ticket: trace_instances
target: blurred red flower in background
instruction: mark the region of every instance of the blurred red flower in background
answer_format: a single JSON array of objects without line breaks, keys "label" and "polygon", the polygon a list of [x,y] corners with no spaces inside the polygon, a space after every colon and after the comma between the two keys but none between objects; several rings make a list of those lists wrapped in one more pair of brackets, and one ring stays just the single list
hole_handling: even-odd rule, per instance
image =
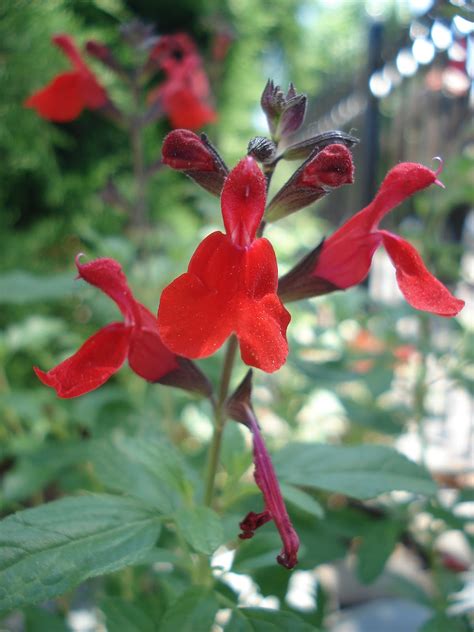
[{"label": "blurred red flower in background", "polygon": [[209,104],[210,92],[209,82],[203,67],[201,58],[194,43],[186,33],[179,33],[174,35],[163,36],[151,52],[150,59],[159,65],[165,74],[165,80],[156,88],[150,92],[148,98],[149,102],[159,101],[162,108],[169,118],[172,127],[176,128],[197,129],[216,120],[217,114]]},{"label": "blurred red flower in background", "polygon": [[56,122],[67,122],[76,119],[85,108],[94,110],[106,105],[108,98],[105,89],[101,86],[93,73],[83,60],[79,51],[70,36],[61,34],[53,37],[52,42],[59,47],[70,60],[74,69],[57,75],[48,85],[34,93],[25,101],[25,105],[36,110],[41,117]]}]

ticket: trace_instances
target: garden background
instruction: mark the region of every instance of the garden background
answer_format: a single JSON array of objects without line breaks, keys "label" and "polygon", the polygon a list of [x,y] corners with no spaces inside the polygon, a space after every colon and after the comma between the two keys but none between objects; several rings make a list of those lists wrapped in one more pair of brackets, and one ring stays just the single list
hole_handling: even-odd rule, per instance
[{"label": "garden background", "polygon": [[[29,599],[6,611],[0,628],[10,632],[204,630],[283,630],[468,632],[473,586],[467,571],[471,563],[473,487],[472,313],[474,244],[473,185],[473,17],[470,2],[311,0],[225,0],[45,0],[3,0],[0,7],[0,412],[0,515],[87,492],[152,496],[169,477],[184,496],[196,493],[212,431],[208,402],[146,381],[124,369],[100,389],[78,399],[62,400],[38,381],[31,367],[50,368],[76,350],[89,334],[116,317],[114,305],[82,281],[74,281],[76,253],[119,260],[137,297],[155,313],[162,288],[183,271],[199,239],[220,225],[219,202],[182,175],[157,164],[169,123],[164,117],[145,128],[142,150],[151,169],[145,192],[145,213],[137,218],[133,211],[138,189],[129,137],[120,126],[90,110],[68,124],[52,124],[23,106],[25,99],[67,65],[50,40],[55,33],[69,33],[82,45],[91,38],[105,43],[126,63],[135,63],[144,52],[125,43],[123,26],[137,20],[153,26],[156,36],[184,31],[194,39],[202,56],[218,118],[204,130],[231,167],[245,154],[249,138],[267,133],[259,100],[268,77],[285,89],[290,81],[310,100],[300,139],[337,128],[361,139],[354,149],[356,183],[267,228],[282,271],[372,198],[388,169],[399,161],[416,161],[432,167],[434,156],[442,156],[444,191],[435,186],[409,200],[385,221],[419,247],[429,268],[468,305],[456,319],[444,319],[414,310],[401,299],[387,255],[378,252],[367,284],[291,306],[290,361],[275,375],[254,372],[254,405],[283,483],[283,493],[303,545],[299,566],[292,574],[274,564],[279,544],[274,528],[267,525],[253,540],[237,542],[238,522],[259,493],[252,481],[249,434],[232,422],[226,426],[219,483],[221,522],[202,544],[197,517],[187,547],[213,556],[216,598],[183,580],[174,528],[164,525],[156,547],[132,566],[64,588],[59,598]],[[424,467],[413,472],[405,459],[393,476],[415,481],[381,483],[388,445]],[[110,70],[91,58],[90,64],[119,106],[128,107],[130,96]],[[216,381],[223,352],[200,363]],[[272,184],[275,192],[290,175],[293,164],[281,164]],[[266,620],[262,608],[281,608],[274,618]],[[363,451],[368,444],[382,447],[380,453]],[[354,473],[362,470],[359,488]],[[234,386],[245,373],[241,366]],[[246,616],[235,615],[237,604]]]}]

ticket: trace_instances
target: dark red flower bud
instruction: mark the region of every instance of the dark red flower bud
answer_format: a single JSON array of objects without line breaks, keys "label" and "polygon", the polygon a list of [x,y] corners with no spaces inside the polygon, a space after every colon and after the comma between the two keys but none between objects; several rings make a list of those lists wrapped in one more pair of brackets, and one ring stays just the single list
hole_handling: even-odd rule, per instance
[{"label": "dark red flower bud", "polygon": [[162,153],[163,163],[178,171],[182,171],[201,186],[216,196],[220,195],[228,170],[222,159],[204,134],[199,137],[195,133],[185,129],[177,129],[167,135],[163,144]]},{"label": "dark red flower bud", "polygon": [[293,84],[290,84],[286,96],[279,86],[275,86],[273,81],[269,80],[262,94],[261,101],[261,106],[266,116],[271,134],[274,141],[277,142],[283,137],[290,135],[299,129],[303,123],[306,110],[307,100],[306,95],[301,94],[297,94]]},{"label": "dark red flower bud", "polygon": [[299,538],[292,524],[285,505],[271,459],[266,448],[251,402],[252,374],[251,369],[238,388],[226,403],[226,409],[229,416],[235,420],[241,422],[251,431],[253,439],[254,473],[255,481],[262,493],[264,501],[264,509],[261,513],[249,512],[239,525],[242,531],[239,535],[240,539],[248,539],[252,538],[256,530],[269,521],[273,520],[279,532],[283,546],[281,553],[277,557],[278,563],[289,569],[293,568],[298,562],[297,556],[299,547]]},{"label": "dark red flower bud", "polygon": [[336,144],[341,144],[351,148],[360,141],[353,136],[337,130],[331,131],[322,133],[286,147],[280,157],[286,160],[302,160],[308,158],[310,155],[320,151],[329,145]]},{"label": "dark red flower bud", "polygon": [[345,184],[352,183],[354,170],[351,153],[344,145],[332,144],[310,156],[300,167],[274,197],[268,207],[265,214],[265,220],[270,222],[279,219],[305,207],[329,193],[333,189]]},{"label": "dark red flower bud", "polygon": [[126,71],[107,46],[95,40],[88,40],[85,47],[88,54],[101,62],[115,72],[122,75],[126,74]]}]

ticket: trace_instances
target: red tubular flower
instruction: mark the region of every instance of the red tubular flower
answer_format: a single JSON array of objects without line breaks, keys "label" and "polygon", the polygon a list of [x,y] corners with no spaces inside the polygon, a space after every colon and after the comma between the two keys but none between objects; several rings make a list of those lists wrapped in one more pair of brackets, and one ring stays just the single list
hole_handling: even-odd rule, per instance
[{"label": "red tubular flower", "polygon": [[58,46],[71,61],[74,69],[71,71],[59,74],[44,88],[34,93],[26,100],[25,105],[35,109],[41,117],[56,122],[67,122],[76,119],[85,108],[95,110],[105,105],[108,100],[107,94],[83,60],[71,37],[67,35],[57,35],[52,38],[52,42]]},{"label": "red tubular flower", "polygon": [[253,436],[254,478],[263,495],[265,507],[261,513],[249,512],[240,525],[242,532],[239,536],[242,540],[252,538],[256,529],[268,522],[273,520],[279,532],[284,547],[277,558],[277,562],[289,569],[293,568],[298,562],[297,555],[299,547],[299,538],[292,524],[286,508],[275,472],[251,404],[251,390],[252,372],[249,371],[237,390],[227,402],[226,408],[230,417],[248,427]]},{"label": "red tubular flower", "polygon": [[233,332],[239,338],[242,359],[247,364],[269,372],[275,371],[285,362],[288,350],[285,332],[291,318],[276,295],[278,279],[276,258],[271,244],[264,238],[255,238],[264,211],[265,201],[265,178],[254,160],[247,156],[236,166],[226,179],[221,198],[222,210],[226,234],[216,231],[203,240],[192,257],[187,272],[173,281],[162,293],[158,315],[158,322],[161,338],[168,348],[180,355],[190,358],[201,358],[213,354]]},{"label": "red tubular flower", "polygon": [[[407,302],[415,308],[448,317],[455,316],[462,308],[465,302],[454,297],[445,286],[427,270],[419,254],[413,246],[399,236],[378,228],[380,222],[386,214],[410,196],[434,183],[442,186],[437,178],[438,174],[422,165],[414,163],[401,163],[392,169],[387,175],[373,201],[344,224],[314,252],[314,264],[310,272],[306,262],[306,280],[296,279],[297,274],[291,273],[281,280],[281,296],[297,294],[291,286],[294,282],[304,291],[305,297],[339,289],[345,289],[363,281],[368,274],[374,252],[381,244],[385,247],[396,269],[397,282]],[[312,285],[321,291],[310,292]]]},{"label": "red tubular flower", "polygon": [[76,353],[48,372],[35,368],[36,374],[43,383],[54,388],[60,398],[71,398],[84,394],[97,388],[107,381],[122,365],[127,357],[130,366],[135,373],[147,380],[154,382],[178,368],[178,359],[162,343],[158,333],[157,322],[152,313],[134,298],[121,267],[116,261],[106,258],[98,259],[86,264],[80,264],[79,255],[76,259],[79,276],[89,283],[99,288],[115,302],[124,316],[124,323],[113,323],[101,329],[89,338]]},{"label": "red tubular flower", "polygon": [[149,93],[149,102],[159,101],[162,108],[168,116],[172,127],[177,128],[197,129],[216,120],[217,116],[215,111],[208,104],[210,93],[209,82],[206,74],[202,66],[202,61],[192,40],[184,33],[162,37],[151,53],[150,59],[157,62],[166,75],[165,81],[157,88]]}]

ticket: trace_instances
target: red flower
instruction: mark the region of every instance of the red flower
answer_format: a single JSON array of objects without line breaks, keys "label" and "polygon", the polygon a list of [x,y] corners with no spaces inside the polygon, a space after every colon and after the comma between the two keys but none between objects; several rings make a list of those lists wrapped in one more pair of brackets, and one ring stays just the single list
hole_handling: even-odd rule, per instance
[{"label": "red flower", "polygon": [[209,81],[203,68],[201,59],[192,40],[185,33],[162,37],[151,53],[151,59],[158,62],[160,67],[166,74],[165,81],[149,94],[149,101],[159,101],[162,108],[168,116],[172,127],[177,128],[197,129],[216,120],[217,116],[215,112],[208,103],[210,94]]},{"label": "red flower", "polygon": [[97,388],[107,381],[122,365],[127,357],[132,370],[144,379],[155,382],[178,367],[178,360],[162,343],[159,336],[156,319],[151,312],[134,298],[120,265],[112,259],[103,258],[81,265],[77,256],[76,263],[80,277],[92,285],[96,286],[115,301],[124,317],[124,323],[113,323],[101,329],[89,338],[76,353],[48,372],[35,368],[36,374],[43,383],[54,388],[59,397],[68,398],[79,396]]},{"label": "red flower", "polygon": [[387,251],[396,269],[397,282],[408,303],[418,309],[449,317],[454,316],[462,309],[464,302],[454,297],[445,286],[426,269],[420,255],[414,247],[402,238],[387,231],[378,229],[379,223],[386,214],[410,196],[434,183],[443,186],[437,179],[438,174],[420,164],[412,163],[401,163],[392,169],[387,175],[373,201],[349,220],[330,237],[324,241],[311,274],[314,280],[324,280],[333,285],[332,289],[345,289],[363,281],[368,274],[374,252],[382,243]]},{"label": "red flower", "polygon": [[52,38],[53,43],[57,45],[72,62],[74,70],[57,75],[47,86],[31,95],[26,101],[24,105],[35,109],[42,118],[57,122],[67,122],[76,119],[85,108],[93,110],[100,108],[109,100],[106,92],[82,58],[71,37],[67,35],[57,35]]},{"label": "red flower", "polygon": [[275,371],[285,362],[288,350],[285,332],[291,318],[277,297],[277,265],[274,251],[269,241],[263,238],[255,239],[265,206],[265,178],[254,160],[247,156],[236,166],[226,179],[221,197],[222,211],[226,233],[214,232],[199,245],[190,262],[187,272],[173,281],[162,293],[158,315],[159,332],[163,341],[174,353],[190,358],[201,358],[213,354],[233,332],[238,336],[243,362],[269,372]]}]

